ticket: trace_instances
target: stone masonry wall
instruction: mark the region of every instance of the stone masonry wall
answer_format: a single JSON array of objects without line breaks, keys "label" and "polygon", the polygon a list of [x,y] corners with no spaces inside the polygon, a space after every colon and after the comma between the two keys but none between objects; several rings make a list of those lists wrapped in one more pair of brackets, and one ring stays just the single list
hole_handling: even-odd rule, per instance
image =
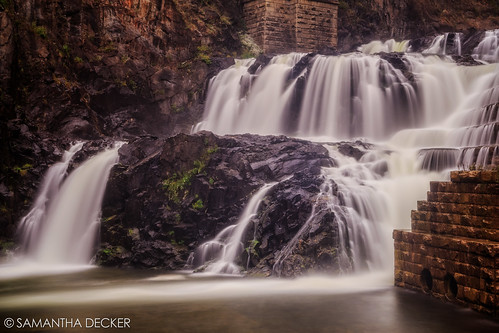
[{"label": "stone masonry wall", "polygon": [[499,171],[456,171],[451,173],[451,182],[431,182],[427,200],[418,202],[418,209],[412,212],[412,231],[404,230],[394,230],[393,235],[395,242],[395,285],[424,292],[443,299],[497,316],[499,312]]},{"label": "stone masonry wall", "polygon": [[313,52],[324,46],[337,46],[337,18],[338,2],[334,0],[244,0],[244,16],[248,32],[259,46],[261,46],[265,53],[282,53],[294,51],[307,52]]},{"label": "stone masonry wall", "polygon": [[265,9],[266,1],[262,0],[254,1],[256,0],[247,0],[244,2],[243,13],[247,30],[249,34],[261,48],[264,43],[264,34],[263,34],[265,23],[264,17],[265,13]]},{"label": "stone masonry wall", "polygon": [[264,52],[270,53],[277,52],[290,52],[294,50],[296,35],[295,26],[296,8],[293,4],[294,1],[286,0],[267,0],[265,8],[264,23],[265,24],[263,48]]},{"label": "stone masonry wall", "polygon": [[338,6],[336,1],[320,1],[298,0],[296,13],[296,51],[303,52],[307,52],[317,50],[324,46],[337,46],[337,22]]}]

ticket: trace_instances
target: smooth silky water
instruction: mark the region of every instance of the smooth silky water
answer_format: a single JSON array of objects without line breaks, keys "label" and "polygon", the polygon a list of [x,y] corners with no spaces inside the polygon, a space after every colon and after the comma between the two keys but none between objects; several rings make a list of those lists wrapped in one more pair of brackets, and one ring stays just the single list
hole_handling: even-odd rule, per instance
[{"label": "smooth silky water", "polygon": [[139,332],[443,332],[497,332],[499,324],[481,314],[433,299],[429,296],[393,287],[391,277],[384,274],[374,274],[336,278],[316,276],[292,280],[282,279],[268,279],[201,277],[180,273],[156,273],[148,271],[129,271],[98,268],[77,273],[0,280],[0,311],[3,318],[24,319],[66,318],[74,320],[79,319],[83,327],[68,328],[61,331],[88,331],[85,327],[85,320],[100,318],[129,318],[131,330]]},{"label": "smooth silky water", "polygon": [[[411,78],[374,53],[381,51],[410,52],[408,42],[374,42],[360,48],[361,52],[334,57],[317,56],[310,67],[290,78],[291,71],[304,54],[277,55],[266,67],[251,75],[247,71],[255,60],[242,60],[213,78],[209,89],[203,121],[193,127],[193,131],[208,130],[220,135],[236,133],[281,134],[322,142],[338,166],[322,169],[321,178],[323,182],[310,216],[294,238],[277,253],[272,275],[280,276],[280,266],[292,252],[300,237],[314,225],[317,210],[328,209],[338,217],[339,234],[344,236],[338,245],[340,276],[311,276],[291,280],[277,278],[259,279],[240,276],[242,268],[237,262],[241,239],[249,222],[257,215],[259,204],[275,184],[266,184],[250,198],[238,221],[193,252],[188,264],[191,269],[202,267],[209,273],[137,271],[106,269],[88,265],[98,239],[96,221],[99,217],[101,194],[110,169],[117,160],[117,148],[102,152],[76,170],[63,181],[71,155],[81,147],[72,147],[47,179],[40,191],[46,198],[37,199],[31,211],[20,223],[20,232],[23,236],[22,255],[0,267],[0,310],[4,318],[71,318],[83,321],[87,318],[128,318],[133,331],[165,332],[498,332],[499,325],[489,317],[424,295],[393,287],[393,248],[391,234],[393,228],[410,228],[410,211],[426,194],[430,180],[446,179],[449,169],[485,165],[499,156],[498,137],[499,112],[493,104],[499,101],[498,31],[490,31],[475,50],[473,57],[484,64],[476,67],[457,66],[447,54],[460,52],[460,34],[438,36],[424,54],[407,53],[401,58],[412,74]],[[374,143],[359,160],[343,155],[333,143],[341,140]],[[65,228],[65,236],[52,232],[74,200],[87,203],[86,211],[70,215],[75,227]],[[305,80],[301,105],[294,105],[297,80]],[[342,201],[331,192],[331,181],[337,185]],[[91,185],[91,189],[72,191],[67,188]],[[86,235],[84,244],[76,241],[74,234]],[[73,201],[67,198],[72,193],[77,196]],[[99,181],[84,181],[95,176]],[[59,208],[55,202],[67,202]],[[85,191],[93,194],[86,200]],[[65,331],[85,330],[79,327]]]}]

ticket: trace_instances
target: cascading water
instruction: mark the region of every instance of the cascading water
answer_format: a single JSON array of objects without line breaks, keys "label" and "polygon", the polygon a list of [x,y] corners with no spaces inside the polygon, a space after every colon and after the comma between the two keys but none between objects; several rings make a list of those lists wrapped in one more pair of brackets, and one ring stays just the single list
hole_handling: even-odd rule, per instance
[{"label": "cascading water", "polygon": [[195,127],[194,131],[207,130],[213,131],[219,134],[242,133],[247,132],[259,134],[270,134],[279,133],[284,130],[286,113],[296,80],[288,82],[289,75],[293,67],[301,58],[304,54],[293,53],[288,55],[276,56],[258,75],[258,79],[253,83],[254,76],[248,73],[248,69],[254,62],[250,60],[237,61],[235,65],[216,76],[210,83],[210,91],[217,91],[221,94],[209,94],[207,99],[204,120]]},{"label": "cascading water", "polygon": [[[445,34],[427,52],[441,55],[425,55],[410,53],[388,57],[382,54],[366,55],[380,51],[393,51],[394,43],[372,43],[362,48],[363,54],[357,53],[338,56],[315,56],[301,75],[303,89],[296,86],[297,80],[289,77],[293,62],[275,76],[264,75],[275,70],[270,66],[248,80],[247,65],[237,64],[239,73],[228,78],[227,72],[234,73],[235,67],[221,72],[217,79],[226,80],[225,85],[230,86],[234,94],[227,98],[227,91],[219,90],[212,84],[208,93],[208,100],[217,100],[221,103],[216,108],[208,102],[203,122],[197,127],[221,134],[244,132],[282,134],[329,142],[339,139],[349,140],[360,137],[377,144],[358,161],[346,157],[326,144],[331,156],[340,163],[338,167],[324,168],[322,174],[324,182],[312,213],[295,236],[276,256],[274,273],[279,274],[283,264],[293,252],[297,244],[317,222],[318,217],[326,211],[334,213],[339,237],[337,259],[340,272],[348,272],[389,267],[391,255],[391,229],[396,228],[409,228],[410,209],[415,209],[416,201],[424,198],[430,181],[448,177],[444,170],[457,167],[484,166],[497,159],[499,148],[499,65],[461,66],[443,54],[460,54],[461,34]],[[224,98],[232,101],[239,100],[235,107],[223,103]],[[253,108],[246,107],[251,99],[259,102]],[[291,105],[296,100],[301,101],[301,105]],[[219,123],[216,119],[231,119]],[[405,49],[407,44],[399,44]]]},{"label": "cascading water", "polygon": [[416,114],[412,107],[416,102],[416,95],[414,90],[400,70],[396,69],[386,61],[377,56],[347,55],[348,56],[330,57],[320,56],[316,58],[309,74],[297,127],[296,134],[303,137],[320,136],[339,138],[343,139],[361,136],[366,136],[377,139],[385,137],[399,128],[417,124]]},{"label": "cascading water", "polygon": [[252,196],[241,215],[237,223],[224,229],[213,239],[203,244],[194,252],[191,265],[198,267],[208,264],[203,271],[220,274],[240,274],[240,267],[235,262],[238,256],[243,250],[243,240],[244,234],[249,224],[254,218],[258,212],[258,209],[262,201],[270,189],[271,189],[278,183],[270,183],[265,185],[261,188]]},{"label": "cascading water", "polygon": [[280,275],[285,260],[292,255],[297,243],[319,223],[324,213],[331,212],[337,224],[338,246],[335,252],[338,270],[340,274],[373,270],[381,270],[388,267],[391,262],[390,257],[384,255],[390,250],[389,245],[390,230],[382,222],[389,218],[386,213],[387,209],[384,196],[373,184],[381,178],[377,173],[372,171],[377,168],[369,160],[358,162],[353,158],[344,156],[336,149],[327,145],[330,155],[338,163],[338,167],[322,168],[322,176],[324,180],[315,202],[310,216],[293,238],[277,255],[273,269],[275,274]]},{"label": "cascading water", "polygon": [[451,54],[457,55],[461,56],[462,47],[461,45],[462,33],[447,33],[435,37],[430,47],[422,52],[424,54],[450,55]]},{"label": "cascading water", "polygon": [[[42,264],[88,264],[93,256],[98,233],[100,208],[110,170],[118,160],[119,144],[116,148],[106,150],[89,159],[70,174],[59,189],[57,188],[62,179],[70,159],[69,154],[65,155],[64,166],[56,165],[49,170],[41,191],[33,209],[21,222],[22,239],[29,242],[25,256],[29,260]],[[72,147],[70,151],[73,155],[76,149],[82,148],[80,145]],[[32,213],[36,209],[36,214]]]},{"label": "cascading water", "polygon": [[405,40],[401,42],[398,42],[393,39],[391,39],[384,42],[378,41],[373,41],[367,44],[365,44],[359,47],[357,50],[365,54],[374,54],[382,52],[390,53],[393,52],[401,52],[403,53],[409,51],[409,40]]},{"label": "cascading water", "polygon": [[63,155],[62,161],[55,164],[48,169],[40,186],[40,190],[32,207],[28,214],[21,219],[18,228],[17,232],[20,238],[20,250],[25,253],[30,251],[36,244],[40,230],[44,226],[46,219],[46,214],[48,206],[52,200],[56,197],[59,191],[61,183],[66,175],[67,169],[73,157],[83,146],[83,141],[75,144],[67,151]]},{"label": "cascading water", "polygon": [[487,31],[484,38],[474,50],[473,53],[473,58],[487,62],[499,62],[499,29]]}]

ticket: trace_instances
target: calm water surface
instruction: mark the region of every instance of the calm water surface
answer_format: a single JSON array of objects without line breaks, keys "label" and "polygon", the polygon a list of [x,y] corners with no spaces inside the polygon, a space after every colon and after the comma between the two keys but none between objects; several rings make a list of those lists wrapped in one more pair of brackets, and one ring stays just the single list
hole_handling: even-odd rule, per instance
[{"label": "calm water surface", "polygon": [[[28,331],[55,332],[125,331],[142,332],[499,332],[499,323],[490,317],[437,300],[425,295],[397,288],[391,286],[391,277],[386,274],[374,274],[341,278],[311,277],[293,280],[229,278],[150,272],[116,270],[97,268],[68,273],[42,276],[15,276],[10,268],[0,267],[0,332]],[[80,321],[82,327],[50,328],[17,328],[18,323],[26,319],[67,318]],[[91,318],[129,318],[131,329],[87,329],[85,321]],[[4,322],[8,317],[14,319],[16,325],[7,331]]]}]

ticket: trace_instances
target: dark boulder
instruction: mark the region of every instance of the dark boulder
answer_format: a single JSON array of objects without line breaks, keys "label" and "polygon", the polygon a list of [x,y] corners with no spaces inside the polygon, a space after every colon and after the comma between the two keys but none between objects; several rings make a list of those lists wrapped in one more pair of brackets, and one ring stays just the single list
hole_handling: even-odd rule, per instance
[{"label": "dark boulder", "polygon": [[[257,215],[249,225],[242,240],[243,250],[236,263],[253,275],[265,275],[296,276],[311,272],[333,272],[339,270],[338,245],[338,227],[335,213],[328,208],[329,197],[338,195],[336,182],[323,176],[323,168],[336,167],[336,162],[329,155],[324,145],[282,136],[235,135],[220,137],[208,132],[192,135],[181,134],[168,139],[141,137],[120,148],[121,161],[112,172],[107,188],[103,209],[101,230],[102,246],[96,261],[102,265],[166,269],[184,269],[189,261],[199,262],[191,256],[199,245],[214,238],[222,229],[235,224],[250,199],[264,184],[276,182],[260,204]],[[351,143],[343,142],[332,144],[340,153],[359,159],[372,146],[362,142]],[[343,200],[338,197],[338,205]]]},{"label": "dark boulder", "polygon": [[[113,169],[107,188],[103,207],[102,230],[101,234],[103,247],[98,256],[99,263],[106,265],[180,269],[184,266],[190,253],[203,242],[212,238],[226,226],[234,224],[252,194],[265,183],[285,180],[275,192],[280,194],[276,201],[272,200],[275,209],[269,216],[280,216],[275,228],[280,223],[286,223],[287,239],[305,219],[311,208],[311,203],[319,188],[321,167],[334,165],[334,161],[328,157],[327,150],[320,145],[286,137],[243,135],[220,137],[207,132],[194,135],[180,134],[167,140],[150,137],[140,138],[120,148],[120,164]],[[113,257],[108,256],[119,246],[124,247]]]}]

